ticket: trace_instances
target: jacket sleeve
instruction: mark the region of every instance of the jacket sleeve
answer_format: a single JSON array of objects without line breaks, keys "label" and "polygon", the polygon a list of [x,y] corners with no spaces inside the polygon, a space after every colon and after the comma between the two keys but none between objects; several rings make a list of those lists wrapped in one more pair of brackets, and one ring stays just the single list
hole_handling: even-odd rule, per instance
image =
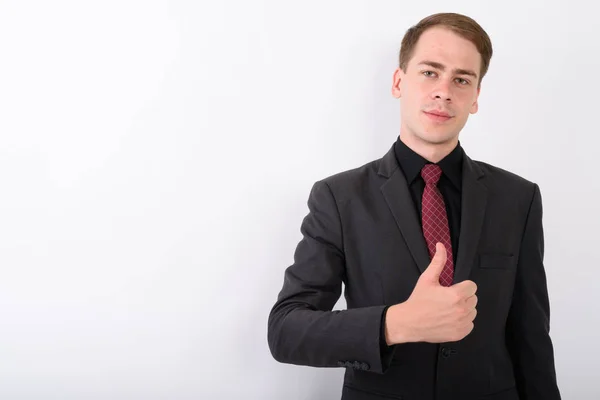
[{"label": "jacket sleeve", "polygon": [[[381,327],[385,305],[332,311],[341,294],[342,285],[346,277],[342,224],[337,205],[329,185],[323,181],[313,184],[308,201],[309,212],[302,222],[301,227],[302,238],[295,251],[293,264],[285,270],[283,286],[268,318],[268,342],[271,353],[277,361],[292,364],[319,367],[348,367],[382,373],[387,366],[382,365]],[[385,357],[388,365],[390,357]]]},{"label": "jacket sleeve", "polygon": [[520,400],[561,400],[555,372],[553,345],[549,334],[550,328],[550,311],[546,277],[543,261],[544,253],[544,239],[542,219],[542,200],[538,185],[535,184],[529,211],[524,230],[518,261],[513,299],[507,322],[507,328],[506,332],[507,344],[513,363],[517,388]]}]

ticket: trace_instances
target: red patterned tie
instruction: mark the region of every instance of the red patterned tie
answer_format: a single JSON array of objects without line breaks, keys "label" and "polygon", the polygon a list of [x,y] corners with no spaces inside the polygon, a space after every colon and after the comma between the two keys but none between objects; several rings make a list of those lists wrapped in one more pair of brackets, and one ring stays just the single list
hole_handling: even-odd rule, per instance
[{"label": "red patterned tie", "polygon": [[442,173],[441,168],[435,164],[426,164],[422,169],[421,174],[426,184],[423,194],[422,201],[422,224],[423,232],[429,251],[430,259],[434,257],[435,251],[436,243],[441,242],[445,246],[447,254],[447,260],[440,276],[440,284],[444,286],[451,286],[453,278],[454,266],[448,220],[445,204],[437,185]]}]

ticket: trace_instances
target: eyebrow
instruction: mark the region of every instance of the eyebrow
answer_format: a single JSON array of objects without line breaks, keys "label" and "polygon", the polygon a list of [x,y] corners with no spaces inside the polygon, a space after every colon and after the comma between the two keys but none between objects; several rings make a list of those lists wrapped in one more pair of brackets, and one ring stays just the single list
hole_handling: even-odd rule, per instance
[{"label": "eyebrow", "polygon": [[[417,65],[426,65],[439,70],[444,71],[446,70],[446,67],[442,64],[438,62],[425,60],[421,62]],[[475,78],[477,78],[477,74],[474,72],[470,70],[464,69],[455,69],[454,68],[453,73],[460,75],[466,75],[471,76]]]}]

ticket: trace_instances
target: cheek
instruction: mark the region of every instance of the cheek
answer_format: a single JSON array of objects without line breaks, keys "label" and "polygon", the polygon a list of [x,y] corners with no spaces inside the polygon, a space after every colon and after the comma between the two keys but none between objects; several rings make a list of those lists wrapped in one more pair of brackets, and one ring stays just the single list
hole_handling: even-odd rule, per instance
[{"label": "cheek", "polygon": [[477,98],[470,93],[459,93],[456,98],[457,99],[456,104],[458,109],[465,111],[463,112],[468,114],[473,108],[475,102],[476,102]]},{"label": "cheek", "polygon": [[477,93],[469,90],[470,91],[466,91],[463,93],[459,93],[460,98],[463,103],[469,107],[470,107],[476,102],[477,98]]},{"label": "cheek", "polygon": [[409,82],[405,82],[406,86],[405,85],[405,90],[408,95],[413,98],[418,98],[426,95],[431,89],[431,83],[427,81],[415,80]]}]

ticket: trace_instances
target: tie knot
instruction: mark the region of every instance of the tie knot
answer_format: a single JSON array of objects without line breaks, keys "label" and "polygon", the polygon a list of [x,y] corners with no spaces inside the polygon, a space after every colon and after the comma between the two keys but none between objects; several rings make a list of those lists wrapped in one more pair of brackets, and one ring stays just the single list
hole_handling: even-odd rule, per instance
[{"label": "tie knot", "polygon": [[442,171],[438,164],[426,164],[421,171],[421,175],[426,183],[427,184],[437,185],[438,182],[441,176]]}]

